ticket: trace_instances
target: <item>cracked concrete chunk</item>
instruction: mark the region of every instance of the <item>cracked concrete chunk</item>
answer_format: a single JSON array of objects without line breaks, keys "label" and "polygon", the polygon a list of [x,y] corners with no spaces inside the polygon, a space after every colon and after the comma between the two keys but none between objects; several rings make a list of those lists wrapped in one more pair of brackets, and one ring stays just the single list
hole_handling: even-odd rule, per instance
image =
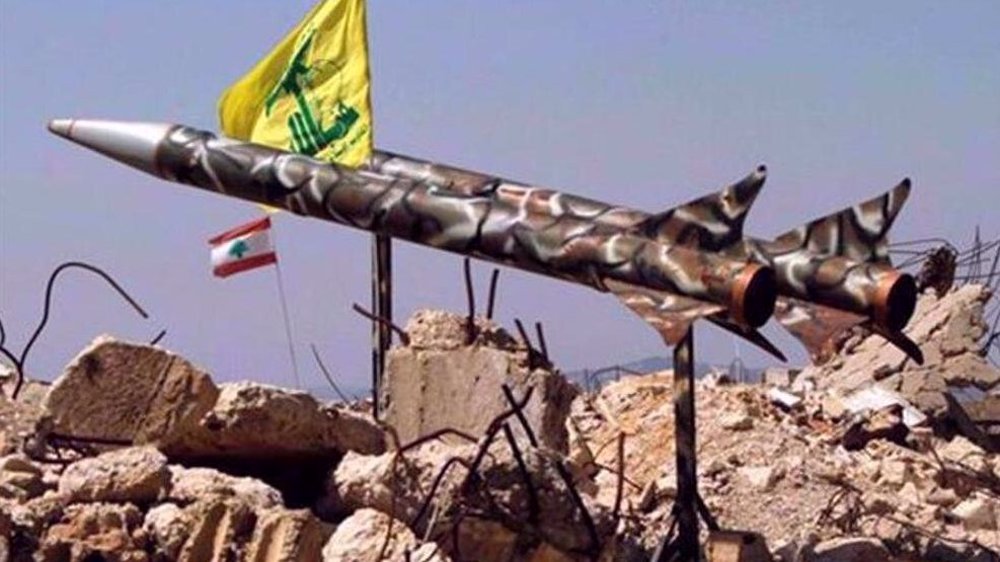
[{"label": "cracked concrete chunk", "polygon": [[891,562],[892,558],[888,551],[879,540],[871,538],[842,538],[823,542],[815,546],[813,557],[808,558],[814,562]]},{"label": "cracked concrete chunk", "polygon": [[333,526],[320,521],[307,510],[274,509],[263,513],[258,520],[244,558],[248,562],[312,562],[320,559],[322,550],[333,530]]},{"label": "cracked concrete chunk", "polygon": [[501,387],[507,383],[519,399],[530,387],[534,388],[533,395],[525,408],[525,413],[540,442],[551,449],[566,452],[568,447],[565,424],[576,389],[559,374],[543,368],[529,369],[527,349],[514,343],[513,339],[489,320],[479,318],[480,331],[491,336],[479,339],[471,345],[465,345],[465,317],[436,311],[420,311],[407,323],[408,331],[417,336],[411,346],[394,348],[388,353],[385,379],[380,398],[385,421],[396,429],[402,442],[405,443],[443,428],[453,428],[475,435],[481,434],[493,418],[509,408]]},{"label": "cracked concrete chunk", "polygon": [[68,496],[72,501],[152,503],[165,493],[169,485],[170,477],[163,454],[149,446],[128,448],[104,453],[96,457],[82,459],[68,466],[63,473],[58,484],[59,493]]},{"label": "cracked concrete chunk", "polygon": [[[327,562],[345,562],[349,560],[376,560],[384,545],[385,549],[383,560],[394,562],[402,562],[406,559],[406,553],[417,549],[418,541],[412,531],[408,529],[404,523],[376,510],[367,508],[358,510],[338,525],[335,531],[322,549],[322,561]],[[389,535],[390,525],[393,531]]]},{"label": "cracked concrete chunk", "polygon": [[174,455],[180,457],[278,457],[313,456],[332,457],[351,450],[374,455],[385,450],[384,432],[368,417],[344,408],[323,406],[308,393],[245,381],[221,385],[217,401],[200,421],[200,431],[187,441],[178,443],[170,449]]},{"label": "cracked concrete chunk", "polygon": [[237,477],[209,468],[187,468],[172,464],[169,468],[171,482],[167,499],[183,504],[188,504],[211,497],[228,498],[237,498],[256,509],[266,509],[283,506],[282,496],[279,491],[259,480],[247,477]]},{"label": "cracked concrete chunk", "polygon": [[78,436],[117,440],[132,443],[152,443],[166,449],[189,433],[198,429],[198,421],[215,401],[218,391],[208,375],[183,358],[154,346],[124,342],[102,335],[76,357],[53,384],[42,405],[56,432]]}]

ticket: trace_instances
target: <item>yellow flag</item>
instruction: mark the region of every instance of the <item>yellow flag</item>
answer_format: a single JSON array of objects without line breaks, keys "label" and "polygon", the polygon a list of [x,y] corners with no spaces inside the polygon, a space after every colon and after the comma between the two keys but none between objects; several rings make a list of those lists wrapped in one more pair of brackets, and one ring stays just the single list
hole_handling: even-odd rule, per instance
[{"label": "yellow flag", "polygon": [[316,158],[349,166],[357,166],[368,160],[373,147],[369,73],[364,0],[323,0],[260,62],[221,95],[218,106],[222,132],[228,136],[309,155]]}]

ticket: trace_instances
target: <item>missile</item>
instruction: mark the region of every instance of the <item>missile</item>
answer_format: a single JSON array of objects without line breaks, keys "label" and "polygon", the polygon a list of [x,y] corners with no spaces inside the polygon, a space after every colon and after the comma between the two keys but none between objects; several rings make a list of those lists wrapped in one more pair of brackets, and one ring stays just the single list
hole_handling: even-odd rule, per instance
[{"label": "missile", "polygon": [[222,137],[181,125],[85,120],[54,120],[48,125],[51,132],[111,158],[165,180],[287,210],[292,213],[315,218],[584,285],[603,292],[611,292],[658,331],[668,345],[676,344],[696,319],[722,313],[739,329],[752,330],[764,324],[773,312],[777,295],[773,268],[671,242],[653,240],[638,233],[607,229],[591,217],[528,212],[508,201],[425,178],[385,173],[371,166],[352,169],[283,150]]},{"label": "missile", "polygon": [[[386,175],[428,182],[467,194],[486,195],[520,209],[523,213],[591,220],[602,232],[623,232],[773,268],[779,297],[775,317],[817,358],[831,340],[849,327],[865,323],[921,364],[921,350],[901,332],[914,312],[917,288],[912,277],[891,267],[887,249],[887,233],[910,192],[908,178],[883,195],[813,221],[770,241],[743,236],[743,223],[763,181],[764,168],[725,189],[655,215],[649,213],[486,174],[388,152],[376,151],[368,168]],[[780,357],[780,353],[762,335],[718,313],[708,319]]]}]

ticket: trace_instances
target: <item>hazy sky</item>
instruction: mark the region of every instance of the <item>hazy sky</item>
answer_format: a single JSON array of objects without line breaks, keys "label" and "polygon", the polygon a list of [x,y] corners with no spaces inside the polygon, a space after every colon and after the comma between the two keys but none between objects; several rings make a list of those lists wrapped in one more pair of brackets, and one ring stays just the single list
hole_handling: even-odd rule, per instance
[{"label": "hazy sky", "polygon": [[[977,223],[989,239],[1000,233],[1000,2],[501,2],[371,1],[369,17],[377,146],[654,211],[663,210],[741,177],[761,162],[769,166],[769,180],[748,221],[747,232],[768,237],[889,188],[908,175],[915,190],[894,231],[897,240],[940,235],[967,244]],[[260,270],[221,281],[211,276],[207,238],[257,215],[247,204],[155,180],[49,135],[44,124],[52,117],[79,117],[176,122],[216,130],[216,97],[307,11],[312,1],[21,1],[0,1],[0,309],[11,348],[19,351],[40,317],[45,277],[65,259],[89,260],[113,273],[152,314],[143,322],[95,278],[69,271],[57,286],[52,321],[28,360],[28,370],[41,378],[53,378],[78,349],[100,332],[143,341],[167,328],[164,344],[209,370],[219,380],[251,379],[288,384],[291,378],[272,270]],[[353,301],[368,303],[369,237],[364,233],[286,214],[276,217],[276,231],[305,384],[322,385],[307,349],[315,341],[340,379],[359,387],[369,379],[368,324],[348,309]],[[498,303],[500,320],[544,321],[553,357],[566,369],[603,365],[666,352],[656,334],[608,295],[514,270],[502,271]],[[464,308],[460,258],[403,243],[396,245],[396,304],[400,322],[419,307]],[[699,360],[728,363],[737,352],[750,364],[769,364],[768,358],[711,327],[698,329]],[[474,268],[484,301],[490,265]],[[775,339],[797,361],[804,357],[792,339]]]}]

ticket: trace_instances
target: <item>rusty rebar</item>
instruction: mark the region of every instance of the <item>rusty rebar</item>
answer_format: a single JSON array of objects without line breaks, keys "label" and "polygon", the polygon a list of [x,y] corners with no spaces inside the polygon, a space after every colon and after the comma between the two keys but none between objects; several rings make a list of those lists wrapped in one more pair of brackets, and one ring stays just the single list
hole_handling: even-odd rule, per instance
[{"label": "rusty rebar", "polygon": [[71,435],[54,432],[49,432],[46,437],[51,440],[74,442],[97,445],[124,446],[131,446],[135,443],[132,440],[100,437],[94,436],[83,436]]},{"label": "rusty rebar", "polygon": [[[587,506],[583,501],[568,470],[562,461],[555,459],[554,466],[581,515],[591,541],[591,550],[595,552],[600,549],[600,541],[595,524]],[[514,400],[513,394],[507,385],[502,385],[505,396],[511,405],[510,412],[517,417],[533,447],[538,448],[538,442],[522,410],[527,403],[534,389],[533,385],[529,387],[520,403]]]},{"label": "rusty rebar", "polygon": [[352,308],[355,312],[372,321],[388,326],[397,335],[404,346],[410,346],[410,338],[407,332],[390,320],[372,313],[357,303],[353,303]]},{"label": "rusty rebar", "polygon": [[[532,447],[537,448],[539,444],[535,434],[522,410],[523,406],[518,403],[509,385],[505,383],[500,386],[509,405],[511,410],[517,418],[528,439]],[[530,395],[534,387],[529,387],[526,393],[526,397]],[[527,398],[522,403],[527,404]]]},{"label": "rusty rebar", "polygon": [[349,402],[348,397],[342,392],[334,380],[331,374],[326,367],[320,356],[315,344],[309,344],[314,358],[321,372],[328,383],[345,404]]},{"label": "rusty rebar", "polygon": [[144,318],[148,318],[148,314],[139,304],[116,280],[103,270],[95,266],[84,262],[70,261],[61,264],[51,273],[47,283],[45,292],[43,314],[41,320],[22,351],[18,362],[21,368],[17,383],[11,396],[15,400],[24,382],[24,369],[29,352],[45,327],[49,319],[51,308],[51,300],[55,282],[61,272],[70,268],[79,268],[94,273],[104,280],[127,302]]},{"label": "rusty rebar", "polygon": [[162,329],[149,343],[150,346],[155,346],[164,338],[167,333],[167,329]]},{"label": "rusty rebar", "polygon": [[400,452],[406,452],[430,441],[441,438],[446,435],[451,435],[459,437],[467,441],[474,443],[479,440],[465,432],[451,428],[442,428],[416,439],[409,443],[401,447]]},{"label": "rusty rebar", "polygon": [[399,461],[403,454],[399,452],[400,446],[400,442],[398,433],[395,428],[387,424],[379,424],[382,429],[388,433],[396,451],[392,457],[390,468],[391,472],[390,489],[392,491],[390,503],[390,519],[387,525],[386,534],[378,555],[376,560],[380,562],[384,559],[391,541],[393,526],[396,519],[397,504],[398,500],[397,495],[398,479],[397,470]]},{"label": "rusty rebar", "polygon": [[517,329],[527,349],[528,369],[529,371],[533,370],[537,365],[537,353],[533,346],[531,341],[520,319],[516,318],[514,320]]},{"label": "rusty rebar", "polygon": [[595,552],[599,551],[601,546],[600,539],[595,524],[587,506],[583,501],[574,483],[572,478],[563,461],[556,459],[554,464],[557,472],[567,489],[573,501],[580,513],[589,536],[591,543],[590,551]]},{"label": "rusty rebar", "polygon": [[515,402],[510,409],[506,410],[494,418],[489,425],[482,440],[481,444],[473,460],[470,464],[470,471],[462,485],[463,491],[467,491],[471,485],[473,480],[477,477],[477,472],[487,453],[489,448],[497,433],[499,432],[504,421],[512,415],[516,415],[530,399],[533,393],[534,387],[529,386],[524,396],[520,402]]},{"label": "rusty rebar", "polygon": [[618,434],[617,449],[617,472],[616,493],[612,513],[613,517],[617,519],[619,517],[624,489],[624,476],[625,470],[624,463],[625,433],[620,431]]},{"label": "rusty rebar", "polygon": [[488,319],[492,320],[494,315],[494,309],[497,285],[500,272],[498,268],[494,268],[490,280],[488,297],[487,316]]},{"label": "rusty rebar", "polygon": [[[427,509],[447,469],[456,462],[462,464],[467,470],[467,474],[460,487],[463,492],[467,492],[470,488],[472,483],[478,476],[477,472],[499,430],[506,419],[515,414],[516,410],[524,406],[530,399],[533,392],[533,387],[529,387],[520,403],[515,402],[514,406],[496,416],[489,424],[472,462],[467,462],[457,457],[449,458],[436,477],[417,514],[411,522],[411,527],[415,528]],[[415,442],[401,448],[404,451],[416,446]],[[446,430],[453,434],[462,434],[456,430]]]},{"label": "rusty rebar", "polygon": [[443,465],[434,479],[416,514],[410,522],[410,527],[416,529],[419,522],[429,507],[436,493],[448,470],[455,464],[463,465],[468,471],[470,468],[469,464],[463,459],[459,457],[450,457]]},{"label": "rusty rebar", "polygon": [[531,476],[518,445],[508,423],[504,423],[502,427],[505,437],[509,444],[513,456],[520,472],[522,476],[528,497],[529,517],[528,519],[530,524],[537,525],[540,509],[537,491],[532,481]]},{"label": "rusty rebar", "polygon": [[542,323],[539,321],[535,321],[535,327],[537,336],[539,343],[541,353],[543,358],[545,359],[546,363],[551,363],[545,338]]},{"label": "rusty rebar", "polygon": [[[587,463],[599,470],[604,471],[616,476],[618,473],[618,469],[598,462],[595,461]],[[643,487],[623,473],[622,477],[624,484],[637,491],[641,491]]]}]

